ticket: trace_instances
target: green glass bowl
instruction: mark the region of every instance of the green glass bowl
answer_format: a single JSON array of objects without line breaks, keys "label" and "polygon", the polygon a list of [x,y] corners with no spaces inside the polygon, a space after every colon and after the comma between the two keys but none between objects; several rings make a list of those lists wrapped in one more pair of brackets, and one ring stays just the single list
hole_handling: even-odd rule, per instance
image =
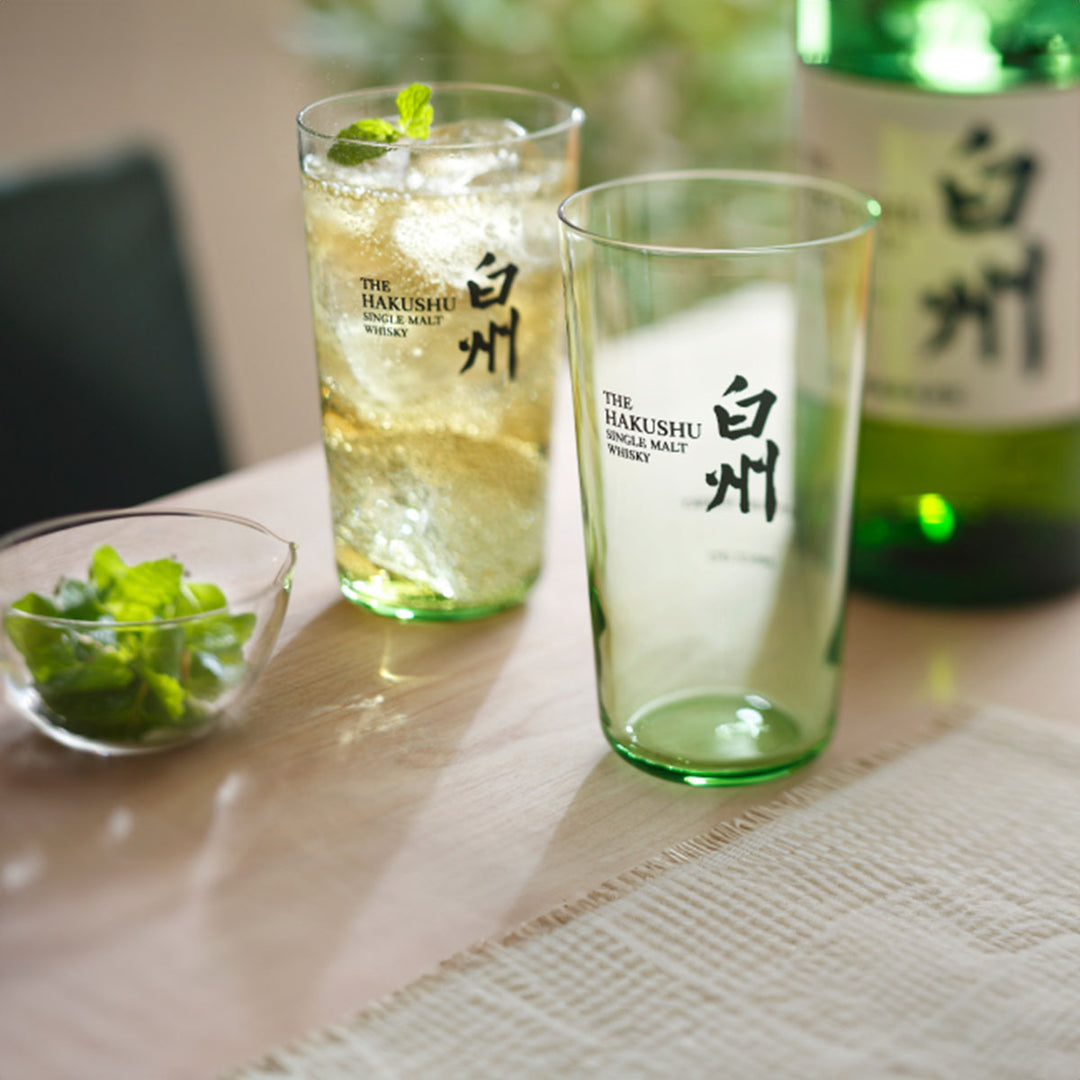
[{"label": "green glass bowl", "polygon": [[[0,659],[6,700],[39,730],[67,746],[104,755],[147,753],[181,745],[208,733],[230,716],[239,716],[238,704],[260,674],[274,647],[288,603],[297,548],[254,521],[222,513],[185,509],[146,509],[89,513],[46,521],[0,537]],[[157,571],[145,578],[125,569],[153,562]],[[93,556],[105,546],[116,552],[123,564]],[[48,602],[26,598],[33,592]]]}]

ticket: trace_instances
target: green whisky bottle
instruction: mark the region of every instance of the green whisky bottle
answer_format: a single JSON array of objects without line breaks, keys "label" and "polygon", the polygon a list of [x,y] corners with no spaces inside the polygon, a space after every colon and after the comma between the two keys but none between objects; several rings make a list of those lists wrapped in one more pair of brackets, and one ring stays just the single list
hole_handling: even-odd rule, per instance
[{"label": "green whisky bottle", "polygon": [[843,180],[874,195],[882,204],[853,524],[851,574],[854,587],[914,601],[956,604],[1004,603],[1049,595],[1080,584],[1080,1],[1068,0],[798,0],[798,28],[801,166]]}]

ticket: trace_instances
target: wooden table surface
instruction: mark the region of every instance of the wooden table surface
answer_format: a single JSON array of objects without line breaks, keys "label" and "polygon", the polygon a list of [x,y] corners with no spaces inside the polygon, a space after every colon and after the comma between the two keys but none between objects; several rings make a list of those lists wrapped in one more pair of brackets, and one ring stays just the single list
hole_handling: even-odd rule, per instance
[{"label": "wooden table surface", "polygon": [[546,571],[525,607],[471,624],[406,624],[374,616],[341,600],[334,577],[322,450],[311,448],[182,493],[170,502],[247,514],[300,544],[295,587],[278,648],[236,727],[183,750],[140,759],[100,759],[54,746],[0,707],[0,1077],[16,1080],[99,1077],[111,1080],[209,1077],[373,1001],[465,947],[572,898],[663,849],[850,758],[917,732],[937,706],[959,699],[994,702],[1076,723],[1080,667],[1080,595],[994,613],[931,611],[854,597],[850,602],[842,706],[835,740],[822,758],[790,778],[747,789],[695,789],[648,776],[614,757],[601,737],[597,718],[570,422],[565,410],[557,423]]}]

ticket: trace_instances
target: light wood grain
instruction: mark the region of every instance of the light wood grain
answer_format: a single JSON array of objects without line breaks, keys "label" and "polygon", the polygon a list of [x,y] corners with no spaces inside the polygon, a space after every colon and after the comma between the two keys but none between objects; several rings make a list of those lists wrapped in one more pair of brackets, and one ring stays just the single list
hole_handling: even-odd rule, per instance
[{"label": "light wood grain", "polygon": [[856,598],[850,604],[843,703],[837,737],[822,759],[789,779],[755,788],[699,791],[647,776],[608,752],[597,722],[577,495],[568,418],[564,409],[557,428],[547,568],[525,607],[471,625],[401,624],[371,615],[339,599],[333,570],[322,452],[312,448],[184,493],[173,502],[250,514],[301,545],[296,584],[279,648],[237,726],[187,750],[139,760],[100,760],[49,744],[9,712],[0,713],[0,1076],[30,1080],[74,1077],[169,1078],[207,1077],[357,1008],[412,979],[456,951],[563,902],[659,851],[844,760],[915,732],[937,705],[963,698],[992,701],[1076,723],[1080,597],[995,613],[932,612]]}]

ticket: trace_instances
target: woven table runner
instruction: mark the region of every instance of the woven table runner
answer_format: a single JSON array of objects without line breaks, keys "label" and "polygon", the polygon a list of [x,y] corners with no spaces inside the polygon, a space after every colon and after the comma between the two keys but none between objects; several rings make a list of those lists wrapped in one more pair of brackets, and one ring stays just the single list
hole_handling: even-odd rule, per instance
[{"label": "woven table runner", "polygon": [[882,761],[848,765],[640,866],[592,893],[501,938],[466,950],[430,974],[355,1016],[231,1075],[239,1080],[366,1078],[730,1077],[739,1080],[877,1080],[881,1079],[1079,1080],[1080,1070],[1080,738],[1040,721],[983,707],[953,718],[944,733]]}]

